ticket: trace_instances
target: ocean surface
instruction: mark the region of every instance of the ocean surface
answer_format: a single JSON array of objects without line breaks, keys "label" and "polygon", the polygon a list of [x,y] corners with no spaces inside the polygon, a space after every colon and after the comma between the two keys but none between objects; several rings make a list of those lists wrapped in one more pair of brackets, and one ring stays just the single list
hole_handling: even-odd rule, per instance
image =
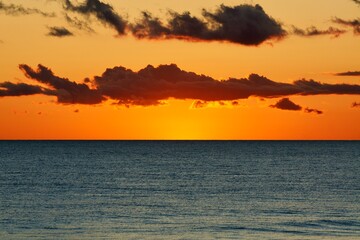
[{"label": "ocean surface", "polygon": [[360,141],[0,141],[0,239],[282,239],[360,239]]}]

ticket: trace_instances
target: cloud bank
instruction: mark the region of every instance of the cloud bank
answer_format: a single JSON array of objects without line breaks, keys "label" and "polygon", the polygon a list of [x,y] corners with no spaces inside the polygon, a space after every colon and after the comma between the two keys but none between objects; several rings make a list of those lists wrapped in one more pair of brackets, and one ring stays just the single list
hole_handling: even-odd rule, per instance
[{"label": "cloud bank", "polygon": [[[29,92],[19,90],[17,96],[32,94],[42,94],[56,96],[58,103],[69,104],[98,104],[107,99],[115,101],[119,105],[131,106],[136,105],[142,106],[159,105],[169,99],[177,99],[184,100],[188,99],[199,100],[197,104],[199,107],[207,102],[231,101],[235,104],[238,99],[245,99],[251,96],[262,98],[275,98],[296,95],[318,95],[341,94],[360,95],[360,85],[319,83],[313,80],[298,80],[291,83],[276,82],[259,75],[251,74],[248,78],[217,80],[207,76],[185,71],[173,64],[155,67],[150,65],[136,72],[121,66],[107,69],[101,76],[96,76],[81,83],[73,82],[66,78],[58,77],[48,68],[40,64],[36,70],[27,65],[21,64],[20,68],[28,78],[36,81],[46,86],[46,88],[31,87],[24,83],[10,85],[6,82],[1,85],[2,96],[11,96],[11,90],[17,88],[30,88]],[[273,106],[280,108],[295,108],[286,99]],[[94,88],[91,88],[86,84],[90,84]]]}]

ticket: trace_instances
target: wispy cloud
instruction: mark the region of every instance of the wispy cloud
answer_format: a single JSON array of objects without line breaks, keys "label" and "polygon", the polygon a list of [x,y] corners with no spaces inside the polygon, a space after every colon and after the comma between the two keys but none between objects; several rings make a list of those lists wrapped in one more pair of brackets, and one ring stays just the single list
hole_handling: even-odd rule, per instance
[{"label": "wispy cloud", "polygon": [[315,109],[307,108],[306,109],[305,107],[304,112],[309,113],[314,113],[319,115],[324,113],[323,112],[323,111]]},{"label": "wispy cloud", "polygon": [[179,13],[172,11],[169,12],[170,18],[164,23],[158,18],[153,16],[147,12],[143,12],[143,18],[135,23],[130,25],[130,29],[136,38],[167,39],[171,38],[188,40],[193,41],[224,41],[248,45],[258,45],[267,40],[276,39],[281,39],[286,35],[286,31],[282,27],[282,25],[267,14],[259,4],[254,6],[246,4],[231,7],[223,5],[213,12],[203,9],[202,18],[195,17],[189,12]]},{"label": "wispy cloud", "polygon": [[3,12],[8,15],[17,16],[34,14],[38,14],[43,16],[46,17],[54,17],[57,15],[54,13],[50,13],[44,12],[38,9],[34,8],[28,8],[24,7],[21,5],[10,4],[6,4],[1,1],[0,2],[0,12]]},{"label": "wispy cloud", "polygon": [[332,19],[333,22],[344,26],[351,27],[352,27],[355,35],[360,35],[360,18],[352,20],[346,20],[339,18],[336,18]]},{"label": "wispy cloud", "polygon": [[332,27],[329,27],[329,28],[325,30],[321,30],[313,26],[310,27],[304,30],[305,29],[301,29],[294,26],[292,26],[293,29],[292,32],[295,36],[296,35],[304,37],[311,37],[325,35],[331,35],[335,37],[339,37],[342,34],[346,33],[347,31],[345,30]]},{"label": "wispy cloud", "polygon": [[83,4],[75,5],[69,0],[64,0],[64,6],[65,10],[78,13],[87,16],[93,16],[102,23],[113,28],[117,31],[118,35],[124,35],[127,23],[113,8],[111,5],[104,3],[99,0],[86,0]]},{"label": "wispy cloud", "polygon": [[354,3],[359,4],[360,4],[360,0],[352,0]]},{"label": "wispy cloud", "polygon": [[76,17],[72,17],[67,14],[65,14],[65,19],[71,26],[80,30],[85,31],[89,33],[93,33],[95,32],[93,28],[92,28],[88,22],[89,21],[84,21],[79,19]]},{"label": "wispy cloud", "polygon": [[49,27],[49,33],[47,34],[48,36],[59,37],[73,36],[73,33],[71,32],[67,29],[63,27]]}]

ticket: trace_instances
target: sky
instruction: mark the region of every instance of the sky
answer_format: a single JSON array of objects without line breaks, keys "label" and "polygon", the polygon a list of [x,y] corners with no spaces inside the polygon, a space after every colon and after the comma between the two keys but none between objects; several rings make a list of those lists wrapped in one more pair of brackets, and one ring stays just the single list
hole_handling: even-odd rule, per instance
[{"label": "sky", "polygon": [[0,139],[140,139],[279,140],[338,140],[360,140],[360,0],[292,0],[237,0],[207,1],[165,0],[0,0]]}]

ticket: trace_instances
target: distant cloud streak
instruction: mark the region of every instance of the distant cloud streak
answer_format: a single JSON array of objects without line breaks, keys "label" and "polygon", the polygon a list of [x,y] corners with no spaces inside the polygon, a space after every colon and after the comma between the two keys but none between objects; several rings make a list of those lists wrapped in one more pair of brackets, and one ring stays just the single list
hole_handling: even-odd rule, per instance
[{"label": "distant cloud streak", "polygon": [[9,4],[4,4],[1,0],[0,3],[0,12],[3,12],[8,15],[17,16],[34,14],[38,14],[43,16],[46,17],[54,17],[56,16],[55,13],[50,13],[44,12],[38,9],[34,8],[26,8],[21,5]]},{"label": "distant cloud streak", "polygon": [[319,115],[324,113],[323,112],[323,111],[315,109],[307,108],[305,108],[304,111],[306,113],[314,113]]},{"label": "distant cloud streak", "polygon": [[344,72],[334,74],[337,76],[360,76],[360,71],[347,71],[349,72]]},{"label": "distant cloud streak", "polygon": [[355,35],[360,35],[360,18],[352,20],[346,20],[339,18],[334,18],[332,21],[335,23],[345,26],[354,28],[353,29],[353,31]]},{"label": "distant cloud streak", "polygon": [[328,29],[324,30],[320,30],[313,26],[310,27],[304,30],[293,26],[293,34],[296,35],[304,37],[311,37],[325,35],[333,35],[334,37],[338,37],[343,34],[347,32],[346,30],[338,29],[339,28],[329,27]]},{"label": "distant cloud streak", "polygon": [[0,83],[0,97],[11,96],[22,96],[27,95],[42,94],[46,94],[46,90],[45,92],[44,89],[39,86],[31,85],[23,83],[15,83],[7,82],[4,82]]}]

